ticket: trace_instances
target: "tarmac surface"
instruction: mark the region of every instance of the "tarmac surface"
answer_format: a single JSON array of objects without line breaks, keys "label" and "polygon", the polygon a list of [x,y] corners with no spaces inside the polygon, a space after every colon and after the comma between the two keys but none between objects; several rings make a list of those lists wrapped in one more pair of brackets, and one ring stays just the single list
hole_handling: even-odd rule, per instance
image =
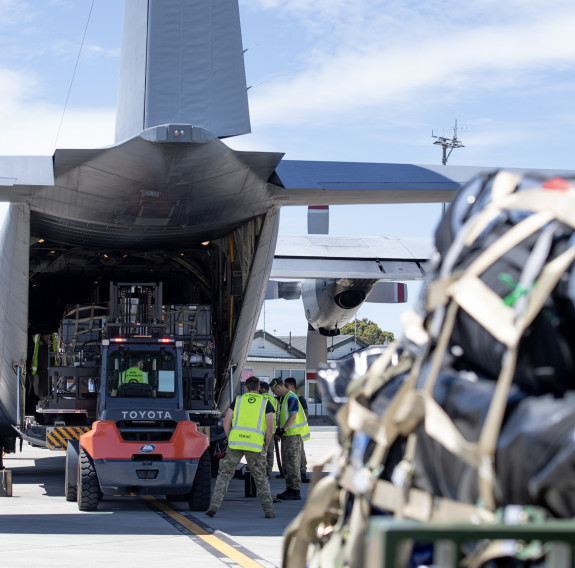
[{"label": "tarmac surface", "polygon": [[[301,484],[302,501],[278,501],[274,504],[277,518],[266,520],[258,498],[244,497],[244,480],[232,479],[222,506],[214,518],[207,517],[203,512],[190,512],[186,503],[167,501],[162,498],[104,497],[95,512],[80,512],[75,503],[65,501],[64,493],[64,453],[35,448],[25,443],[22,451],[4,456],[5,467],[13,472],[13,497],[0,497],[0,550],[2,565],[8,568],[39,566],[43,568],[92,567],[121,568],[144,567],[148,568],[165,567],[175,568],[195,566],[202,568],[222,567],[280,567],[283,531],[304,505],[310,484]],[[311,440],[305,444],[309,473],[337,444],[337,430],[335,426],[311,426]],[[277,467],[271,479],[272,496],[285,490],[284,479],[276,479]]]}]

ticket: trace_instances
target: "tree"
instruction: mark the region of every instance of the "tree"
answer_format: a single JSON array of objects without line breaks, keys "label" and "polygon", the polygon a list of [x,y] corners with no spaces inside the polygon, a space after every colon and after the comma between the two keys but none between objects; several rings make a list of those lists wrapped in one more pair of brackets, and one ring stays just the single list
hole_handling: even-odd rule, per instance
[{"label": "tree", "polygon": [[371,345],[382,345],[390,343],[394,340],[394,334],[391,332],[381,330],[378,325],[367,318],[363,318],[362,320],[356,320],[343,326],[340,330],[342,334],[349,335],[355,335],[362,340]]}]

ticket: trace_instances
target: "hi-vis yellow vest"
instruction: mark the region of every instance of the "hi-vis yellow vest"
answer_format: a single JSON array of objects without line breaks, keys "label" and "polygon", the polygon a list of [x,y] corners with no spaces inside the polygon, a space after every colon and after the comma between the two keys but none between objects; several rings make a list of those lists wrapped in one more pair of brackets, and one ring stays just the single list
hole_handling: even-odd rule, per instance
[{"label": "hi-vis yellow vest", "polygon": [[139,383],[148,383],[148,373],[143,371],[137,367],[131,367],[121,374],[121,381],[124,383],[136,382]]},{"label": "hi-vis yellow vest", "polygon": [[280,414],[280,426],[283,428],[289,418],[290,414],[288,408],[288,402],[289,398],[294,397],[298,404],[298,411],[296,419],[293,425],[285,431],[284,436],[300,435],[305,442],[310,438],[310,433],[309,426],[301,405],[297,397],[293,392],[289,392],[283,399]]},{"label": "hi-vis yellow vest", "polygon": [[268,393],[262,393],[262,396],[266,398],[272,405],[274,410],[273,419],[273,426],[274,430],[276,429],[277,425],[277,417],[276,419],[277,409],[278,403],[276,398],[272,395]]},{"label": "hi-vis yellow vest", "polygon": [[265,411],[267,403],[267,399],[260,394],[249,392],[238,397],[235,403],[232,418],[232,426],[228,440],[228,445],[231,449],[258,452],[262,451],[265,439],[266,426]]},{"label": "hi-vis yellow vest", "polygon": [[[41,335],[36,333],[33,337],[34,349],[31,370],[32,374],[37,374],[38,368],[38,362],[39,348]],[[57,334],[53,333],[49,335],[51,336],[52,349],[53,353],[58,351],[58,338]],[[48,364],[50,365],[50,361]]]}]

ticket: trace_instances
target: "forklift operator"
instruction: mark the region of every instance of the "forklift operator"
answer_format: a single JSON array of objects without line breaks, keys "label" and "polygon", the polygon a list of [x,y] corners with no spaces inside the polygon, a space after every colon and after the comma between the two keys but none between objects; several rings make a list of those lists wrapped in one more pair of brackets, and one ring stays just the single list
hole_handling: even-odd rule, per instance
[{"label": "forklift operator", "polygon": [[[139,384],[149,384],[148,372],[143,371],[144,364],[143,360],[140,359],[132,362],[129,368],[120,374],[119,382],[122,384],[138,383]],[[116,387],[111,393],[111,396],[116,397],[118,391]],[[156,398],[156,391],[154,388],[151,395]]]},{"label": "forklift operator", "polygon": [[121,374],[121,383],[148,383],[148,373],[143,371],[143,367],[144,365],[143,360],[138,360],[129,368]]}]

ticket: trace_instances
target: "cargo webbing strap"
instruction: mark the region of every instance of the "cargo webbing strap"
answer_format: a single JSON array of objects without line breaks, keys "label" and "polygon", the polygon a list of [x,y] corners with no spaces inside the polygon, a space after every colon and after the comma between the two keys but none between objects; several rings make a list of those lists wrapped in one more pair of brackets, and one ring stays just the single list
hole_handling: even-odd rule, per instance
[{"label": "cargo webbing strap", "polygon": [[[537,285],[530,295],[527,313],[516,320],[517,313],[502,304],[501,298],[493,293],[476,277],[507,252],[554,219],[548,212],[544,211],[528,217],[507,232],[483,253],[462,273],[450,276],[450,284],[443,299],[444,302],[451,296],[455,301],[451,302],[441,331],[438,344],[434,350],[432,364],[425,387],[425,428],[427,433],[450,451],[478,469],[479,492],[484,504],[490,510],[494,512],[496,505],[493,493],[494,483],[494,453],[516,364],[516,348],[525,330],[537,315],[561,276],[573,261],[574,251],[567,251],[550,263],[542,270]],[[497,385],[478,444],[471,443],[464,439],[446,414],[432,398],[431,394],[453,329],[454,319],[458,307],[465,309],[476,304],[478,297],[466,293],[469,282],[479,283],[473,290],[483,289],[496,298],[492,303],[495,307],[491,315],[496,324],[501,325],[501,313],[505,311],[509,326],[505,343],[510,348],[504,359]],[[360,404],[350,410],[351,429],[364,431],[380,445],[384,439],[390,444],[388,437],[395,439],[397,433],[387,431],[383,433],[377,430],[377,421]],[[404,461],[411,462],[415,452],[414,440],[409,439]],[[402,507],[396,507],[396,513],[412,515]],[[405,498],[407,492],[398,488],[396,495]],[[394,414],[391,406],[386,414]],[[396,420],[405,423],[396,413]],[[378,452],[374,451],[371,462]],[[487,323],[488,331],[493,327]],[[414,419],[420,414],[415,412]],[[436,287],[442,286],[440,281]]]},{"label": "cargo webbing strap", "polygon": [[72,337],[72,342],[75,346],[77,339],[79,323],[79,317],[78,319],[79,313],[79,306],[77,303],[76,308],[76,315],[74,323],[74,329]]},{"label": "cargo webbing strap", "polygon": [[[419,397],[410,382],[406,381],[400,388],[398,392],[391,401],[388,410],[382,415],[376,414],[355,398],[351,398],[347,405],[347,422],[346,427],[354,431],[363,431],[383,449],[387,449],[394,442],[398,435],[408,435],[423,416],[423,407],[418,403]],[[344,416],[338,414],[338,419]]]},{"label": "cargo webbing strap", "polygon": [[552,217],[570,227],[575,229],[575,190],[560,191],[536,189],[533,189],[510,195],[502,204],[506,210],[527,210],[535,212],[540,212],[545,211],[551,213]]},{"label": "cargo webbing strap", "polygon": [[[478,276],[509,251],[556,219],[575,228],[575,192],[571,190],[555,194],[539,189],[514,193],[518,180],[517,176],[507,175],[497,179],[492,190],[492,202],[470,224],[465,240],[468,245],[505,209],[538,211],[518,223],[484,251],[465,270],[451,274],[429,285],[427,297],[427,314],[448,307],[442,319],[423,390],[416,390],[416,381],[429,354],[431,343],[422,316],[411,318],[409,331],[424,351],[413,360],[399,361],[400,366],[412,364],[410,376],[392,400],[383,416],[377,415],[368,408],[370,398],[391,378],[403,373],[393,367],[399,364],[393,360],[395,350],[382,357],[370,367],[361,385],[338,414],[338,421],[347,439],[343,452],[349,458],[353,432],[363,431],[376,443],[369,460],[362,471],[349,464],[333,478],[330,487],[324,486],[323,501],[314,499],[315,527],[324,503],[344,502],[346,494],[355,495],[353,511],[349,520],[353,527],[339,559],[352,561],[362,555],[363,535],[370,512],[370,504],[394,514],[422,521],[435,520],[493,522],[496,504],[494,494],[495,475],[494,456],[516,364],[517,348],[524,332],[534,320],[562,276],[575,259],[575,248],[570,248],[543,267],[528,295],[526,306],[518,311],[504,305],[501,299],[479,280]],[[447,414],[432,397],[433,388],[441,367],[453,329],[456,314],[459,308],[469,313],[497,339],[502,335],[505,340],[501,342],[508,347],[480,436],[476,445],[463,437]],[[410,486],[411,478],[408,474],[406,484],[395,484],[379,479],[389,448],[399,435],[407,436],[408,442],[403,462],[409,466],[415,455],[415,429],[422,419],[427,434],[465,462],[477,469],[479,494],[485,508],[436,496]],[[309,543],[317,540],[310,517],[303,516],[297,520],[297,539],[307,531],[306,542],[291,560],[299,559],[293,566],[304,567]],[[487,305],[493,305],[492,320],[483,321],[481,312]],[[332,519],[323,535],[336,530],[336,521]],[[482,310],[475,310],[475,303],[483,304]],[[338,525],[346,514],[341,509]],[[499,333],[504,321],[505,334]],[[357,477],[364,474],[363,483]]]},{"label": "cargo webbing strap", "polygon": [[[493,435],[497,439],[515,366],[515,359],[506,357],[482,432],[479,444],[468,443],[459,433],[451,420],[432,399],[433,388],[452,333],[457,311],[460,306],[482,324],[486,313],[499,324],[496,330],[501,328],[501,312],[507,310],[508,327],[507,338],[517,341],[521,336],[513,322],[515,312],[502,304],[501,299],[482,283],[477,276],[490,266],[499,258],[539,229],[550,220],[548,215],[543,214],[539,216],[530,216],[506,233],[485,251],[456,279],[452,277],[445,293],[444,301],[451,297],[451,301],[442,327],[438,344],[433,355],[432,367],[425,386],[426,398],[426,410],[425,429],[427,434],[451,452],[478,469],[478,490],[484,506],[490,511],[494,511],[496,506],[493,494],[494,480],[494,470],[493,466],[495,446],[490,443]],[[484,327],[490,331],[493,326],[488,322]],[[411,460],[415,456],[405,456]],[[508,346],[510,341],[503,341]],[[441,286],[441,280],[436,287]]]},{"label": "cargo webbing strap", "polygon": [[333,450],[323,458],[314,468],[312,479],[314,482],[308,495],[305,507],[290,523],[284,533],[284,538],[282,548],[283,561],[282,566],[291,566],[299,568],[305,568],[307,564],[307,553],[309,545],[323,535],[320,524],[326,532],[331,532],[334,528],[334,518],[338,519],[335,525],[343,526],[344,518],[342,511],[345,507],[345,500],[347,496],[343,493],[334,474],[321,478],[321,473],[326,463],[337,457],[337,453]]},{"label": "cargo webbing strap", "polygon": [[[365,397],[365,393],[358,393],[350,398],[337,414],[338,421],[349,442],[343,450],[349,456],[352,432],[363,431],[377,443],[369,462],[363,473],[349,466],[331,476],[324,478],[311,488],[305,508],[290,524],[286,530],[283,548],[283,565],[295,568],[304,568],[307,564],[307,555],[310,543],[318,541],[316,531],[323,521],[326,534],[337,531],[335,525],[343,521],[346,495],[353,494],[355,498],[352,513],[354,528],[346,543],[342,558],[357,560],[364,545],[363,536],[371,510],[371,503],[384,510],[418,519],[428,511],[433,518],[453,519],[455,514],[461,520],[477,519],[481,514],[485,518],[486,512],[478,512],[475,506],[440,498],[435,498],[427,492],[411,488],[401,488],[377,478],[390,446],[400,434],[407,435],[413,431],[423,416],[423,408],[420,394],[415,391],[414,382],[420,369],[421,358],[413,363],[409,379],[402,385],[383,416],[374,413],[358,400]],[[374,364],[367,370],[366,383],[374,389],[378,379],[382,380],[381,365]],[[356,481],[358,473],[369,474],[370,485],[367,491],[357,486]],[[383,364],[383,354],[378,361]],[[339,511],[335,510],[341,499]],[[368,468],[377,466],[374,472]]]},{"label": "cargo webbing strap", "polygon": [[[490,512],[471,504],[459,502],[446,498],[434,496],[426,491],[414,488],[410,488],[407,492],[388,481],[378,480],[371,495],[371,502],[376,508],[423,522],[431,520],[454,522],[495,522],[495,516]],[[341,486],[354,495],[358,493],[354,483],[356,472],[351,466],[346,466],[340,479]]]},{"label": "cargo webbing strap", "polygon": [[[406,460],[411,465],[410,454],[414,452],[415,440],[413,433],[424,416],[424,406],[420,393],[416,391],[416,383],[425,357],[421,356],[413,360],[409,376],[391,401],[387,410],[382,416],[376,415],[363,404],[369,402],[364,393],[351,397],[348,403],[347,424],[354,431],[371,432],[370,438],[377,442],[364,468],[360,470],[353,468],[353,493],[355,497],[349,523],[353,526],[343,549],[343,561],[350,565],[362,562],[365,547],[363,535],[367,529],[373,498],[373,492],[376,488],[390,448],[399,436],[409,436],[407,445]],[[374,364],[368,370],[368,384],[375,384],[377,380],[376,373],[381,377],[381,367]],[[406,482],[405,488],[396,488],[404,500],[410,484]],[[410,470],[408,466],[406,480],[410,483]],[[397,375],[391,366],[392,375]]]},{"label": "cargo webbing strap", "polygon": [[500,540],[492,540],[494,541],[484,542],[477,546],[476,550],[460,561],[463,568],[480,568],[486,565],[488,561],[496,559],[509,557],[509,546],[506,546],[506,541]]},{"label": "cargo webbing strap", "polygon": [[544,211],[551,214],[553,218],[575,229],[575,218],[573,214],[575,207],[575,193],[574,189],[559,190],[536,188],[515,191],[521,182],[521,176],[507,172],[499,172],[494,179],[490,194],[491,199],[484,209],[476,214],[473,219],[473,228],[465,235],[466,243],[473,243],[480,234],[499,214],[503,210],[522,210],[536,212]]},{"label": "cargo webbing strap", "polygon": [[[472,219],[473,227],[467,229],[465,244],[469,245],[473,243],[489,222],[503,210],[518,210],[531,211],[536,214],[529,217],[526,224],[518,223],[523,226],[519,229],[513,228],[504,235],[505,239],[499,242],[498,247],[505,247],[500,250],[501,254],[506,250],[513,248],[513,242],[518,245],[523,239],[517,239],[517,235],[525,234],[525,238],[537,230],[547,221],[556,219],[575,229],[575,217],[572,213],[575,209],[575,191],[557,192],[546,190],[536,189],[508,195],[503,199],[496,200],[488,205],[490,211],[488,215],[485,210],[479,213]],[[460,274],[450,274],[443,278],[436,281],[430,285],[427,297],[427,304],[429,314],[440,305],[446,303],[446,289],[450,281],[457,280]],[[485,252],[483,270],[481,265],[477,265],[473,272],[478,275],[490,266],[490,260],[496,251],[490,247]],[[512,243],[505,246],[506,239],[514,238]],[[451,254],[451,248],[446,255],[446,259]],[[516,232],[525,230],[525,233]],[[475,262],[479,262],[479,256]],[[465,271],[469,270],[469,266]]]},{"label": "cargo webbing strap", "polygon": [[[445,295],[454,299],[450,306],[458,305],[473,317],[496,338],[508,347],[491,404],[477,445],[468,443],[458,434],[455,427],[448,427],[446,421],[436,422],[426,419],[426,432],[450,451],[472,465],[474,461],[473,454],[479,459],[478,476],[479,490],[484,506],[493,511],[496,506],[493,492],[495,479],[494,466],[495,449],[506,406],[508,394],[514,375],[518,345],[523,333],[540,311],[549,295],[558,282],[561,276],[573,261],[574,253],[572,249],[566,251],[543,269],[529,297],[527,311],[519,317],[512,308],[503,305],[501,299],[476,277],[503,255],[553,219],[546,211],[531,216],[515,226],[485,251],[464,271],[459,279],[450,282]],[[426,386],[426,391],[431,394],[436,375],[437,368],[435,364]],[[451,334],[453,319],[447,317],[440,335]],[[437,411],[435,418],[439,417],[437,406],[427,400],[426,411]],[[433,356],[436,362],[443,356],[444,351],[438,346]],[[436,288],[442,286],[438,281]]]},{"label": "cargo webbing strap", "polygon": [[490,193],[491,195],[492,202],[497,203],[504,199],[509,195],[513,193],[520,183],[523,177],[519,174],[512,173],[508,171],[501,171],[496,174]]},{"label": "cargo webbing strap", "polygon": [[474,242],[481,233],[500,213],[503,207],[503,203],[510,195],[514,195],[514,192],[521,180],[521,176],[507,172],[498,172],[494,179],[490,193],[491,201],[487,204],[483,210],[479,212],[472,218],[473,226],[466,234],[466,244]]},{"label": "cargo webbing strap", "polygon": [[[380,389],[382,385],[382,380],[386,379],[384,372],[388,367],[394,357],[396,357],[398,344],[396,342],[391,344],[386,351],[376,359],[376,361],[370,366],[374,368],[374,373],[366,373],[365,380],[361,385],[361,389],[364,395],[368,398]],[[353,394],[351,390],[353,382],[347,394]]]},{"label": "cargo webbing strap", "polygon": [[[412,504],[409,472],[415,450],[415,437],[413,433],[424,416],[425,410],[421,393],[416,390],[416,381],[421,372],[421,366],[426,359],[423,355],[412,361],[409,376],[391,401],[387,410],[381,417],[367,408],[368,392],[359,392],[350,397],[347,405],[338,414],[338,420],[343,429],[353,432],[364,431],[376,444],[363,470],[351,469],[352,480],[350,484],[344,485],[340,478],[340,483],[346,490],[355,495],[350,521],[354,528],[349,534],[343,550],[343,560],[353,564],[362,558],[364,549],[363,535],[366,530],[373,500],[373,493],[377,487],[381,487],[379,478],[390,447],[399,436],[408,436],[407,449],[404,460],[407,464],[406,485],[399,487],[385,481],[385,487],[392,488],[396,497],[394,511],[399,516],[412,517]],[[382,372],[382,366],[391,362],[391,357],[382,356],[368,370],[365,382],[375,392],[388,380],[387,373]],[[448,344],[450,333],[446,331],[439,340],[438,351],[444,352]],[[448,311],[448,318],[453,322],[458,307],[454,305]],[[440,358],[434,364],[436,374],[440,369]],[[397,369],[387,368],[394,377],[398,375]],[[382,509],[391,510],[383,505]]]},{"label": "cargo webbing strap", "polygon": [[[78,304],[74,307],[76,308],[63,315],[63,319],[71,317],[69,316],[74,316],[73,343],[75,343],[78,335],[84,334],[93,331],[93,324],[94,320],[102,317],[101,315],[95,316],[95,310],[102,310],[103,312],[108,309],[104,306],[100,306],[92,304],[89,308],[90,310],[90,315],[85,317],[79,317],[81,311],[85,309]],[[85,330],[78,332],[79,324],[84,322],[90,322],[89,327]]]},{"label": "cargo webbing strap", "polygon": [[[366,398],[365,391],[359,391],[349,396],[349,402],[338,411],[336,416],[341,432],[347,441],[344,445],[343,452],[345,456],[350,456],[353,432],[364,431],[377,442],[369,463],[360,471],[354,470],[355,474],[361,476],[362,490],[355,490],[355,499],[351,514],[354,530],[349,534],[343,550],[341,558],[356,562],[363,554],[364,543],[363,536],[371,510],[370,496],[381,470],[390,446],[400,433],[406,429],[410,432],[421,419],[421,414],[413,413],[413,396],[415,392],[413,386],[419,367],[413,363],[409,379],[401,387],[390,403],[388,411],[382,416],[373,412],[363,404]],[[290,525],[290,535],[284,542],[284,556],[285,566],[300,568],[306,567],[306,559],[309,543],[318,540],[314,532],[321,518],[326,518],[326,503],[342,500],[338,517],[333,515],[325,520],[329,532],[336,532],[335,524],[343,521],[348,492],[342,488],[340,479],[341,473],[336,471],[329,482],[324,481],[311,489],[305,509]],[[382,367],[389,364],[392,358],[383,354],[368,370],[364,383],[376,392],[388,379]],[[404,360],[402,367],[409,367]],[[393,372],[392,376],[400,374]]]},{"label": "cargo webbing strap", "polygon": [[307,564],[307,553],[309,544],[317,539],[316,530],[322,521],[330,528],[333,523],[333,518],[338,516],[344,519],[338,500],[340,489],[337,478],[333,476],[323,477],[310,491],[305,506],[285,530],[282,551],[283,560],[281,565],[285,567],[304,568]]},{"label": "cargo webbing strap", "polygon": [[[415,459],[417,439],[415,431],[418,424],[423,418],[427,422],[426,418],[432,396],[433,389],[448,347],[458,308],[453,301],[446,311],[442,329],[432,356],[431,365],[426,379],[425,388],[417,392],[418,402],[414,404],[414,411],[417,403],[419,422],[412,422],[412,428],[407,438],[404,456],[402,461],[395,468],[402,468],[399,481],[401,490],[399,494],[402,498],[401,505],[395,513],[398,518],[406,517],[413,518],[413,500],[411,495],[412,485],[413,466]],[[453,437],[453,446],[459,448],[457,441],[463,441],[462,437]],[[448,430],[455,436],[456,429],[454,426]],[[423,357],[419,357],[420,363],[423,361]]]},{"label": "cargo webbing strap", "polygon": [[439,404],[426,392],[424,398],[425,410],[424,429],[428,436],[437,441],[446,449],[463,460],[469,465],[476,468],[479,466],[479,459],[476,444],[468,441],[464,438],[456,427],[451,419]]},{"label": "cargo webbing strap", "polygon": [[518,329],[514,322],[516,315],[514,309],[510,306],[505,306],[499,296],[477,277],[508,252],[527,238],[538,231],[546,224],[553,220],[549,214],[543,212],[531,216],[516,225],[489,247],[465,270],[460,279],[449,287],[447,294],[453,298],[461,307],[494,337],[502,343],[508,346],[516,344],[523,330]]},{"label": "cargo webbing strap", "polygon": [[436,281],[430,285],[426,308],[430,314],[440,305],[446,303],[449,297],[453,297],[453,289],[457,289],[461,280],[480,275],[498,259],[536,232],[554,218],[545,211],[528,217],[513,227],[484,251],[463,271],[450,275],[446,281],[442,279]]},{"label": "cargo webbing strap", "polygon": [[[552,220],[547,212],[542,212],[529,217],[514,227],[485,251],[469,266],[458,280],[449,284],[446,296],[452,296],[454,302],[449,306],[458,305],[473,317],[496,338],[509,347],[504,357],[495,392],[477,445],[466,442],[457,432],[454,426],[448,427],[446,421],[426,420],[426,433],[471,465],[475,461],[472,456],[475,452],[480,461],[478,471],[479,492],[485,507],[494,511],[496,505],[493,491],[495,479],[494,464],[495,449],[507,402],[508,394],[515,371],[518,344],[525,331],[540,311],[549,295],[575,258],[575,251],[571,248],[545,266],[540,274],[536,285],[529,296],[526,312],[518,317],[513,309],[503,305],[502,300],[475,276],[490,266],[501,256]],[[431,393],[436,376],[432,370],[426,388],[427,392]],[[452,331],[451,321],[445,321],[441,336]],[[438,406],[427,400],[426,411],[436,411]],[[434,355],[436,360],[444,353],[438,347]],[[437,412],[435,418],[440,418]]]},{"label": "cargo webbing strap", "polygon": [[530,325],[541,310],[546,300],[575,259],[575,247],[571,246],[560,255],[551,261],[544,267],[530,296],[525,314],[520,318],[521,322],[521,326],[525,329]]},{"label": "cargo webbing strap", "polygon": [[[432,366],[425,385],[425,430],[430,436],[467,463],[478,469],[479,492],[484,504],[489,510],[494,511],[496,506],[493,491],[495,479],[494,466],[494,453],[516,364],[516,348],[525,330],[540,311],[546,299],[557,283],[561,275],[573,261],[573,253],[568,251],[543,269],[534,292],[530,296],[528,313],[519,318],[513,309],[503,305],[502,300],[476,277],[506,253],[554,219],[552,214],[545,210],[528,217],[508,231],[484,252],[463,272],[450,275],[448,285],[443,281],[436,282],[428,296],[437,304],[427,305],[429,312],[452,299],[440,333],[440,337],[433,355]],[[471,443],[463,438],[450,419],[433,399],[431,395],[453,328],[455,314],[460,306],[503,343],[508,346],[496,388],[478,444]],[[415,454],[415,441],[413,433],[408,440],[404,461],[411,463]],[[549,204],[549,195],[544,195],[543,203]],[[496,207],[505,199],[497,199]],[[499,333],[503,326],[506,333]],[[516,202],[521,200],[512,195]],[[502,318],[507,325],[502,326]],[[398,495],[407,494],[400,491]],[[555,276],[549,276],[554,271]]]},{"label": "cargo webbing strap", "polygon": [[413,309],[408,309],[401,316],[401,321],[405,338],[414,344],[420,347],[428,343],[430,338],[428,333],[424,326],[424,318]]},{"label": "cargo webbing strap", "polygon": [[575,248],[571,247],[545,266],[529,299],[525,314],[516,321],[518,332],[517,343],[509,349],[504,358],[502,367],[493,397],[479,440],[478,444],[482,459],[482,464],[479,470],[479,489],[486,506],[494,510],[495,506],[494,487],[495,478],[494,467],[494,459],[497,442],[507,402],[508,394],[514,374],[519,341],[524,332],[541,310],[546,300],[559,281],[561,277],[572,263],[575,258]]}]

